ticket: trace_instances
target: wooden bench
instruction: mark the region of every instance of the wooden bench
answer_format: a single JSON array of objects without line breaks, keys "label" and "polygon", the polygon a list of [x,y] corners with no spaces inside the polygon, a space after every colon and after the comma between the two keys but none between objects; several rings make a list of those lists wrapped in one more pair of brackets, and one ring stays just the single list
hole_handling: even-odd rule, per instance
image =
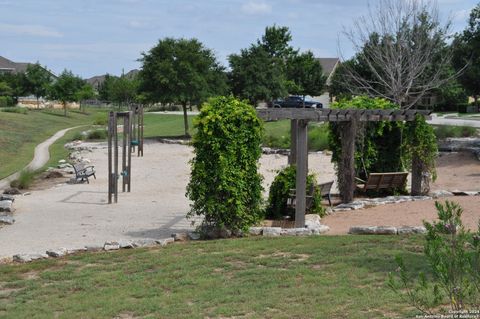
[{"label": "wooden bench", "polygon": [[[329,182],[328,182],[316,185],[315,188],[319,190],[322,197],[328,199],[329,205],[332,206],[331,199],[331,189],[334,182],[335,181],[331,181]],[[312,204],[314,189],[313,185],[312,185],[307,189],[306,196],[306,210],[309,210]],[[290,193],[288,198],[287,201],[287,207],[295,208],[296,204],[296,190],[294,189],[290,189]]]},{"label": "wooden bench", "polygon": [[85,166],[82,164],[72,164],[73,167],[75,171],[76,178],[77,182],[79,179],[81,182],[86,181],[89,183],[89,179],[88,178],[92,176],[96,179],[94,166]]},{"label": "wooden bench", "polygon": [[373,190],[377,191],[383,189],[403,188],[407,180],[408,172],[391,172],[387,173],[369,173],[367,181],[357,178],[355,179],[362,183],[355,186],[358,191],[366,192],[368,190]]}]

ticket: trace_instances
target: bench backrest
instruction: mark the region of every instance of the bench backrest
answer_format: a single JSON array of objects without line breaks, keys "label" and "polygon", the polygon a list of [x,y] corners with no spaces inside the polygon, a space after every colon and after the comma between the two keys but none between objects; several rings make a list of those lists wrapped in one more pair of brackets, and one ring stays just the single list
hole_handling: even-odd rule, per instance
[{"label": "bench backrest", "polygon": [[383,189],[395,188],[399,188],[404,186],[408,176],[408,172],[394,172],[392,173],[370,173],[367,181],[364,187],[365,190],[372,189],[376,190]]},{"label": "bench backrest", "polygon": [[320,184],[317,186],[320,191],[321,195],[325,195],[330,194],[332,186],[334,182],[335,181],[333,181],[329,182]]}]

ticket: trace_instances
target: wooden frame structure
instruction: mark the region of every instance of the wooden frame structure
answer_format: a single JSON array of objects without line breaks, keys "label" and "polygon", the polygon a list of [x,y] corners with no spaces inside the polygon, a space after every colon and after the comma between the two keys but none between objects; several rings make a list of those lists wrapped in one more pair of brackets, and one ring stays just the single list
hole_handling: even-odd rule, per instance
[{"label": "wooden frame structure", "polygon": [[[357,133],[358,122],[383,121],[413,121],[418,114],[430,120],[431,111],[419,110],[372,110],[350,109],[297,109],[293,108],[285,109],[269,108],[271,109],[258,109],[257,113],[260,118],[266,121],[273,121],[285,119],[291,120],[291,150],[289,158],[289,165],[296,164],[296,188],[295,227],[305,227],[306,197],[306,181],[308,169],[308,160],[307,127],[309,121],[324,122],[338,122],[341,126],[341,138],[342,148],[341,165],[342,169],[341,176],[344,183],[348,186],[343,190],[342,199],[345,202],[352,202],[355,188],[355,167],[354,163],[355,143],[355,137]],[[421,172],[412,174],[412,194],[418,193],[418,185],[421,185]]]},{"label": "wooden frame structure", "polygon": [[[108,133],[108,171],[109,169],[108,178],[108,203],[112,204],[112,196],[114,202],[117,203],[118,199],[118,180],[121,174],[122,178],[122,191],[131,192],[131,175],[132,131],[131,133],[132,111],[126,112],[109,112]],[[122,155],[122,170],[119,175],[118,166],[118,119],[123,117],[123,132]]]},{"label": "wooden frame structure", "polygon": [[132,113],[132,118],[131,123],[132,127],[131,129],[132,139],[131,143],[132,147],[132,152],[135,153],[135,147],[137,147],[137,156],[143,156],[144,134],[144,112],[143,105],[134,104],[130,106],[130,110]]}]

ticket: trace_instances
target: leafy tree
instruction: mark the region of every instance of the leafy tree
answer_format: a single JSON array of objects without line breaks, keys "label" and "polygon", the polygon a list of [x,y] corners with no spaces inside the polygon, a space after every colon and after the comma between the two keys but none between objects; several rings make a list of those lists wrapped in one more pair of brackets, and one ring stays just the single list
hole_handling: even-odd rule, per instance
[{"label": "leafy tree", "polygon": [[294,55],[288,60],[287,67],[287,77],[290,82],[289,92],[298,95],[302,95],[305,99],[305,95],[309,95],[313,96],[322,94],[323,92],[326,80],[320,61],[316,59],[311,51],[304,52],[306,53]]},{"label": "leafy tree", "polygon": [[96,94],[95,90],[91,84],[85,83],[77,92],[77,97],[76,97],[80,104],[80,111],[82,108],[82,101],[85,100],[93,98],[97,95]]},{"label": "leafy tree", "polygon": [[230,96],[213,98],[203,105],[199,116],[195,120],[196,133],[193,139],[193,146],[195,155],[191,162],[192,168],[190,181],[187,187],[187,195],[192,202],[189,217],[197,215],[203,216],[202,229],[206,231],[222,232],[223,230],[235,232],[246,231],[249,227],[258,222],[262,215],[260,206],[261,200],[261,177],[258,171],[258,162],[261,155],[260,145],[262,141],[263,129],[262,123],[251,106]]},{"label": "leafy tree", "polygon": [[26,77],[24,73],[9,73],[1,75],[0,76],[0,81],[2,81],[6,82],[11,89],[12,91],[12,96],[14,100],[15,104],[18,103],[18,98],[27,94],[27,82]]},{"label": "leafy tree", "polygon": [[64,111],[64,115],[67,116],[67,102],[73,102],[78,101],[79,96],[79,92],[81,90],[85,83],[80,77],[76,76],[70,71],[64,70],[56,80],[49,88],[49,94],[50,98],[58,100],[62,102],[63,107]]},{"label": "leafy tree", "polygon": [[210,49],[204,47],[202,43],[195,39],[183,39],[165,38],[148,52],[143,54],[140,60],[143,64],[140,73],[140,91],[148,102],[177,103],[182,105],[184,117],[185,135],[189,136],[187,109],[187,104],[199,103],[214,95],[225,93],[227,89],[226,78],[223,69]]},{"label": "leafy tree", "polygon": [[447,70],[451,61],[451,53],[446,44],[449,30],[449,23],[442,25],[439,20],[438,11],[435,6],[430,6],[428,2],[387,0],[380,0],[376,10],[371,10],[368,16],[357,20],[353,29],[345,34],[357,51],[354,61],[344,66],[345,74],[343,78],[346,82],[344,86],[350,90],[353,95],[365,94],[375,97],[385,98],[407,109],[415,105],[428,93],[444,84],[457,74],[449,77]]},{"label": "leafy tree", "polygon": [[35,96],[37,100],[37,108],[39,108],[39,98],[45,96],[46,96],[48,87],[51,83],[53,79],[52,75],[47,69],[43,67],[38,63],[28,65],[25,74],[27,86],[27,90]]},{"label": "leafy tree", "polygon": [[0,81],[0,96],[11,96],[13,95],[13,91],[12,89],[6,81]]},{"label": "leafy tree", "polygon": [[110,75],[111,74],[106,74],[104,80],[99,87],[98,92],[99,90],[99,96],[101,100],[106,101],[111,101],[112,97],[112,90],[113,84],[115,80],[115,77]]},{"label": "leafy tree", "polygon": [[476,105],[479,105],[478,101],[480,94],[480,4],[476,4],[478,5],[471,11],[467,28],[462,33],[457,34],[452,44],[453,50],[453,56],[452,63],[456,70],[463,71],[459,77],[459,81],[470,95],[474,97]]},{"label": "leafy tree", "polygon": [[109,86],[110,91],[109,95],[111,99],[111,101],[115,102],[119,104],[129,103],[133,102],[136,98],[138,90],[139,83],[136,78],[129,78],[123,75],[120,77],[114,77],[112,82]]}]

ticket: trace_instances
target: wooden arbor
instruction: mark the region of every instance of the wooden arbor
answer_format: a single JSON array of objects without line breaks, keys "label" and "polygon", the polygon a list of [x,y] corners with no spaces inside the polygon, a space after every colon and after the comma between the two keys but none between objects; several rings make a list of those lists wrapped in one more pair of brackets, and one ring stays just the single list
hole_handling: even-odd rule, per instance
[{"label": "wooden arbor", "polygon": [[[108,203],[112,204],[112,196],[114,202],[117,203],[118,199],[118,178],[122,175],[122,192],[126,191],[130,192],[131,186],[131,146],[132,136],[131,132],[132,112],[109,112],[108,133],[108,168],[109,172],[108,175]],[[123,134],[122,157],[122,170],[120,175],[118,171],[118,119],[123,117]]]},{"label": "wooden arbor", "polygon": [[[260,109],[256,111],[260,118],[266,121],[274,121],[284,119],[291,119],[291,150],[289,160],[289,164],[296,164],[296,189],[297,199],[295,211],[295,227],[305,227],[306,197],[306,180],[308,169],[307,125],[309,121],[326,122],[338,122],[341,126],[341,138],[342,148],[341,165],[343,169],[340,173],[344,184],[346,185],[342,191],[342,200],[345,202],[351,202],[353,198],[355,186],[355,167],[354,163],[355,143],[355,138],[359,122],[380,121],[413,121],[417,115],[423,116],[427,119],[430,119],[431,111],[416,110],[372,110],[350,109],[281,109],[272,108],[270,109]],[[417,193],[420,185],[421,187],[421,172],[415,172],[412,176],[412,193]]]}]

